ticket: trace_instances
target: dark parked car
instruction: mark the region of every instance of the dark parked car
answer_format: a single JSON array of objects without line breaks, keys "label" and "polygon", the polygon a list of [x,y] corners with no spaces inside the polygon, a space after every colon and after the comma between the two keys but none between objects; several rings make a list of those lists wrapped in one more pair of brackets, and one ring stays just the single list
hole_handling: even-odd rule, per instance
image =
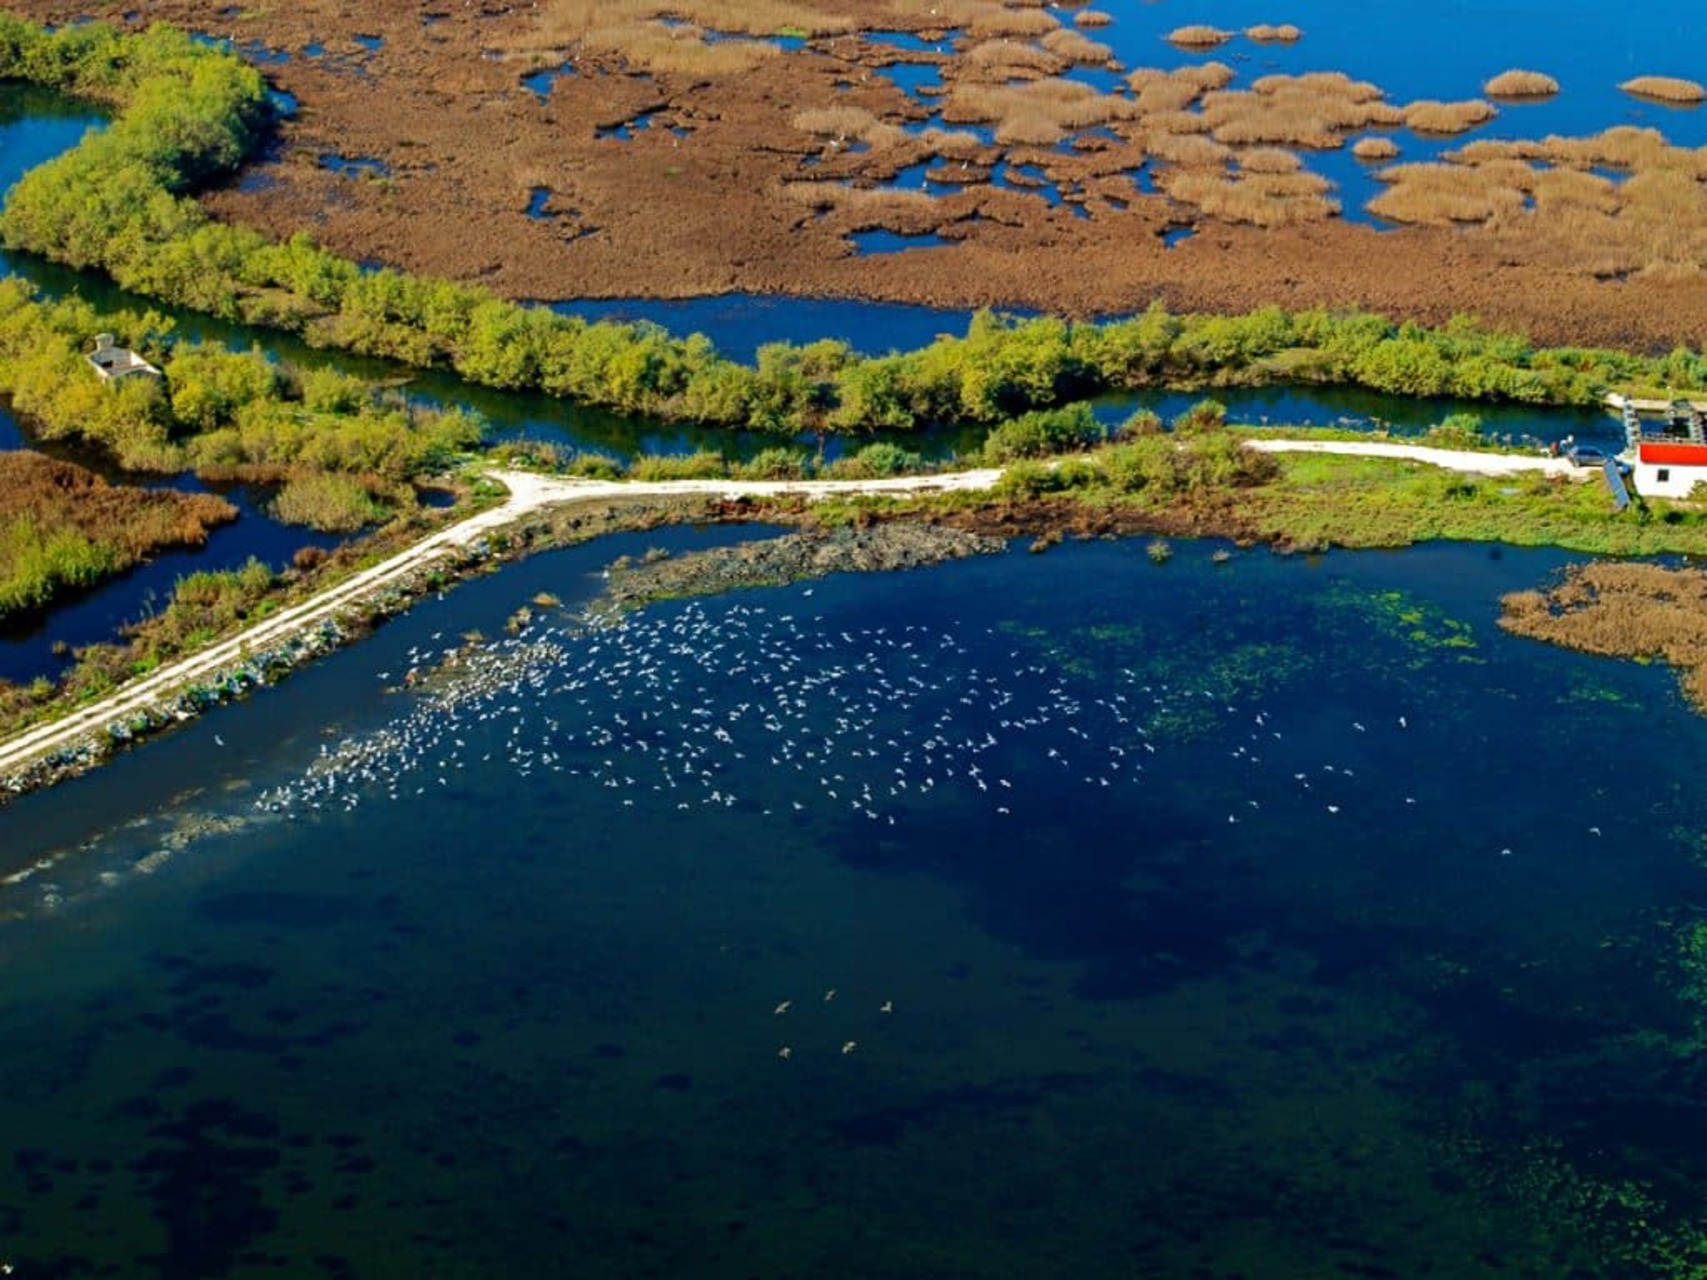
[{"label": "dark parked car", "polygon": [[[1578,467],[1604,467],[1606,463],[1613,460],[1602,448],[1586,445],[1576,445],[1567,450],[1564,455],[1571,464]],[[1619,460],[1617,464],[1620,474],[1629,475],[1631,471],[1630,465]]]}]

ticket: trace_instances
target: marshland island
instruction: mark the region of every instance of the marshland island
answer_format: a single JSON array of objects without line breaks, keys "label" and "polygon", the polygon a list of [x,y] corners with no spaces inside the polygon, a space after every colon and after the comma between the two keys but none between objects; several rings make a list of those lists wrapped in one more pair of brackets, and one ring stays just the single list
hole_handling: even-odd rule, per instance
[{"label": "marshland island", "polygon": [[1707,103],[1688,6],[1546,24],[1454,3],[1401,16],[1322,5],[870,0],[83,6],[47,1],[0,9],[0,958],[0,1036],[20,1050],[14,1102],[1,1104],[0,1259],[12,1274],[634,1274],[1694,1276],[1707,1266],[1707,1167],[1692,1140],[1707,992],[1706,818],[1695,768],[1707,736]]}]

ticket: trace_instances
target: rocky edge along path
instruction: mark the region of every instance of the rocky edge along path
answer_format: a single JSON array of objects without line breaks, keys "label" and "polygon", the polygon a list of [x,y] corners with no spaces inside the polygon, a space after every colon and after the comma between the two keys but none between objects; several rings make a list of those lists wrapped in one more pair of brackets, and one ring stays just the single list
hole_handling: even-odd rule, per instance
[{"label": "rocky edge along path", "polygon": [[42,757],[104,737],[108,727],[160,706],[191,685],[209,680],[256,652],[309,629],[421,570],[431,562],[469,547],[533,511],[573,502],[599,499],[697,494],[732,498],[799,495],[814,499],[840,494],[915,493],[989,489],[1001,475],[999,468],[938,475],[865,481],[815,481],[783,482],[704,480],[645,482],[576,480],[515,471],[496,471],[488,474],[508,489],[508,500],[435,533],[394,556],[356,574],[311,599],[267,617],[238,634],[127,683],[108,696],[56,720],[32,727],[0,745],[0,791],[15,789],[7,784]]}]

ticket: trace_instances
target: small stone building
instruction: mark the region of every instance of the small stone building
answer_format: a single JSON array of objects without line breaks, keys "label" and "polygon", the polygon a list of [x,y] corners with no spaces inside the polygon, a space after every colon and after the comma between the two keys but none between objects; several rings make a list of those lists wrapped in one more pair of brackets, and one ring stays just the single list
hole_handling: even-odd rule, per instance
[{"label": "small stone building", "polygon": [[130,349],[117,346],[113,334],[104,333],[96,335],[94,351],[87,354],[86,358],[102,381],[115,381],[129,376],[144,375],[158,378],[162,376],[161,371]]}]

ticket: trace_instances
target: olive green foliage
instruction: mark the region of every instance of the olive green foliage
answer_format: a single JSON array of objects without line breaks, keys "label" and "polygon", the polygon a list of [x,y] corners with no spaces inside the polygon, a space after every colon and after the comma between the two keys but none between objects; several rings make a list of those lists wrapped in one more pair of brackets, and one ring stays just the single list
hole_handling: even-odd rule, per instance
[{"label": "olive green foliage", "polygon": [[45,530],[31,517],[25,514],[0,526],[0,615],[44,605],[64,588],[92,585],[114,570],[118,557],[115,550],[72,528]]},{"label": "olive green foliage", "polygon": [[865,446],[851,456],[837,459],[822,471],[826,476],[833,479],[879,479],[919,471],[922,467],[922,460],[919,455],[888,442],[879,442]]},{"label": "olive green foliage", "polygon": [[113,104],[121,113],[110,127],[27,175],[10,193],[0,225],[3,243],[81,267],[100,267],[128,288],[177,304],[300,333],[311,343],[423,365],[446,365],[474,383],[528,389],[629,413],[778,432],[904,430],[948,424],[990,425],[1107,391],[1171,384],[1254,385],[1288,381],[1355,384],[1403,394],[1567,404],[1592,404],[1606,386],[1655,386],[1677,391],[1707,386],[1707,360],[1684,348],[1657,359],[1582,348],[1545,350],[1461,316],[1435,330],[1359,312],[1265,308],[1240,316],[1174,315],[1158,304],[1130,319],[1096,325],[978,314],[962,337],[943,337],[916,351],[864,359],[836,341],[766,346],[753,367],[722,358],[704,336],[675,338],[653,324],[592,323],[504,300],[477,286],[360,269],[300,234],[275,244],[249,229],[212,221],[190,197],[198,186],[234,170],[268,121],[264,84],[238,57],[161,24],[135,35],[93,22],[48,31],[0,15],[0,75],[27,79]]},{"label": "olive green foliage", "polygon": [[388,508],[378,503],[361,482],[350,475],[325,472],[309,472],[289,477],[272,502],[273,515],[286,523],[303,525],[327,532],[352,532],[382,520],[389,514]]},{"label": "olive green foliage", "polygon": [[[422,409],[337,372],[295,372],[275,366],[257,351],[233,353],[218,347],[180,344],[164,355],[163,336],[170,324],[153,315],[100,315],[80,300],[40,301],[26,281],[0,279],[0,389],[45,439],[78,438],[104,447],[121,464],[131,469],[168,471],[191,467],[306,468],[374,476],[392,485],[441,467],[478,442],[484,426],[465,412]],[[164,369],[165,380],[133,376],[110,385],[97,378],[83,356],[99,331],[110,331],[149,354]]]},{"label": "olive green foliage", "polygon": [[1064,408],[1026,412],[995,427],[986,438],[984,452],[985,461],[996,464],[1063,453],[1100,443],[1106,434],[1087,404],[1081,402]]}]

